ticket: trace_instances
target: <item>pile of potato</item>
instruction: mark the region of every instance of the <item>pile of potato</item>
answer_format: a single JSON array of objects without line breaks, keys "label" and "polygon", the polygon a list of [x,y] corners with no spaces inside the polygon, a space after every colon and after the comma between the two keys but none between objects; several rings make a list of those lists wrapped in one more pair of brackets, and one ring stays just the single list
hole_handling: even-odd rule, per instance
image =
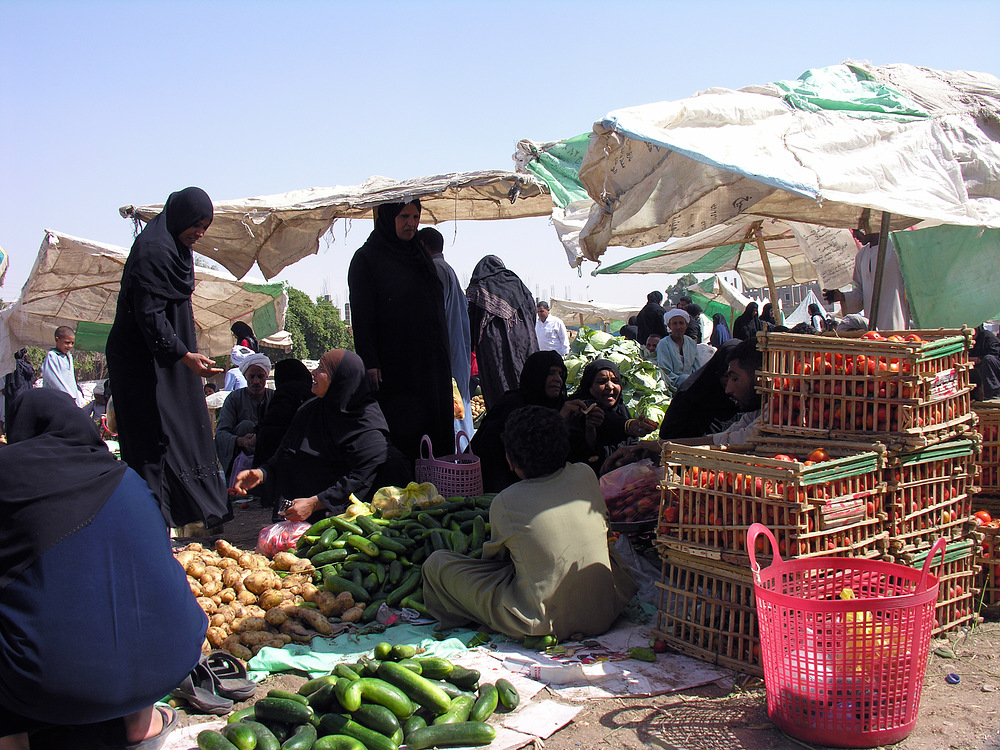
[{"label": "pile of potato", "polygon": [[203,651],[220,648],[241,659],[249,659],[265,646],[280,648],[289,642],[309,643],[313,637],[333,634],[331,619],[343,622],[355,622],[361,617],[366,604],[355,602],[349,592],[334,594],[313,584],[313,564],[288,552],[277,553],[273,561],[262,555],[242,550],[223,540],[217,540],[214,550],[205,549],[200,543],[193,543],[175,551],[175,557],[186,572],[192,592],[210,620]]},{"label": "pile of potato", "polygon": [[484,398],[482,395],[478,395],[471,398],[470,407],[474,420],[478,419],[484,415],[486,411]]}]

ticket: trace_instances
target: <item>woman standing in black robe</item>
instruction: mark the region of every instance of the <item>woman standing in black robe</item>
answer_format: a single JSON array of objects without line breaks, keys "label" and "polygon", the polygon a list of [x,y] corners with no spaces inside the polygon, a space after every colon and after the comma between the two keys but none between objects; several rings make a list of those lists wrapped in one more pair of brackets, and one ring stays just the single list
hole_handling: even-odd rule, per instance
[{"label": "woman standing in black robe", "polygon": [[507,391],[518,387],[520,372],[528,356],[539,350],[535,330],[536,305],[530,292],[514,272],[506,268],[502,260],[493,254],[480,259],[473,272],[467,292],[473,350],[476,354],[479,368],[480,382],[487,412],[497,403]]},{"label": "woman standing in black robe", "polygon": [[412,461],[418,456],[421,437],[426,434],[430,437],[435,455],[452,453],[454,449],[454,412],[448,332],[444,311],[444,292],[432,260],[414,240],[419,221],[420,203],[415,200],[408,203],[384,204],[378,207],[373,232],[351,260],[348,275],[352,325],[356,352],[364,362],[371,391],[375,394],[390,431],[393,444]]},{"label": "woman standing in black robe", "polygon": [[123,271],[115,320],[108,338],[106,352],[111,380],[115,384],[114,403],[122,459],[143,477],[158,499],[164,520],[171,528],[202,520],[207,527],[215,526],[229,517],[225,485],[215,457],[212,428],[201,379],[221,372],[208,357],[198,353],[191,301],[194,284],[192,245],[205,234],[214,214],[210,197],[200,188],[190,187],[170,195],[162,211],[137,236]]},{"label": "woman standing in black robe", "polygon": [[742,341],[751,340],[756,340],[757,331],[766,330],[766,326],[762,321],[758,313],[758,306],[756,302],[750,302],[743,313],[735,319],[732,330],[732,336]]}]

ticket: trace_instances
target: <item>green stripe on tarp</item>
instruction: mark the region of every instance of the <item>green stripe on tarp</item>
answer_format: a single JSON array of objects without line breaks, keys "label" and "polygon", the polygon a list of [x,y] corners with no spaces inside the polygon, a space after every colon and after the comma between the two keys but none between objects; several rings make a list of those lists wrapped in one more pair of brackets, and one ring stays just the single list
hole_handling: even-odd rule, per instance
[{"label": "green stripe on tarp", "polygon": [[562,208],[575,201],[589,198],[579,179],[579,170],[588,147],[591,133],[567,139],[538,152],[526,166],[528,172],[546,184],[550,191],[554,204]]},{"label": "green stripe on tarp", "polygon": [[651,251],[640,255],[620,262],[607,267],[598,269],[595,274],[610,274],[619,273],[635,264],[652,259],[661,257],[665,254],[660,251]]},{"label": "green stripe on tarp", "polygon": [[243,282],[242,286],[246,291],[268,295],[273,299],[280,297],[284,290],[284,284],[279,282],[267,284],[258,284],[247,282]]},{"label": "green stripe on tarp", "polygon": [[711,300],[701,295],[696,292],[692,292],[689,287],[688,292],[692,299],[692,302],[699,305],[703,310],[705,315],[710,319],[716,314],[722,314],[728,324],[732,324],[733,312],[731,306],[726,305],[715,300]]},{"label": "green stripe on tarp", "polygon": [[251,326],[258,340],[263,339],[277,332],[278,328],[276,317],[275,304],[271,303],[263,306],[254,311]]},{"label": "green stripe on tarp", "polygon": [[106,347],[106,342],[111,329],[111,324],[105,324],[82,321],[77,324],[75,335],[75,349],[86,351],[104,352]]},{"label": "green stripe on tarp", "polygon": [[740,244],[723,245],[711,249],[697,260],[679,269],[675,273],[681,274],[688,273],[714,273],[720,270],[726,269],[728,264],[737,256],[746,243],[738,243]]},{"label": "green stripe on tarp", "polygon": [[906,120],[929,117],[930,113],[904,93],[890,85],[874,80],[862,70],[845,65],[827,67],[808,70],[794,81],[777,81],[772,84],[785,92],[784,100],[794,108],[812,112],[837,111],[861,119],[885,119]]}]

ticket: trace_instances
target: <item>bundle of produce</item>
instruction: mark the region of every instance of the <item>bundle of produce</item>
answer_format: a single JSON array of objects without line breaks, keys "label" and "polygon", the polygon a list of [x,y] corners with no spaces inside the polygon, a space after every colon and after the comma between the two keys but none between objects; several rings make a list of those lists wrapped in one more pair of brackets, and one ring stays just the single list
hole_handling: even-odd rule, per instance
[{"label": "bundle of produce", "polygon": [[249,659],[265,646],[280,647],[290,642],[309,643],[313,637],[329,635],[333,632],[330,617],[348,622],[360,619],[365,604],[355,602],[349,593],[336,595],[313,584],[315,570],[312,563],[287,552],[278,553],[272,561],[261,555],[238,549],[225,540],[217,540],[214,550],[208,550],[196,542],[175,551],[175,556],[187,574],[190,587],[210,621],[203,650],[206,654],[214,648],[224,649],[238,658]]},{"label": "bundle of produce", "polygon": [[253,705],[233,714],[222,731],[206,730],[198,734],[198,747],[204,750],[228,750],[232,747],[309,748],[316,750],[396,750],[405,741],[408,750],[426,750],[430,748],[490,745],[497,733],[487,722],[495,711],[507,712],[516,708],[521,700],[514,686],[506,679],[480,684],[480,673],[439,657],[421,657],[414,646],[382,643],[358,662],[338,664],[330,673],[305,682],[296,693],[274,690]]},{"label": "bundle of produce", "polygon": [[356,602],[367,604],[359,619],[363,623],[373,620],[382,602],[391,607],[407,607],[425,614],[420,565],[434,550],[444,549],[479,558],[489,531],[489,508],[493,494],[470,498],[455,497],[429,507],[414,506],[390,518],[373,515],[356,515],[351,521],[341,517],[329,517],[313,525],[299,540],[298,550],[316,569],[316,578],[328,592],[339,595],[349,593]]},{"label": "bundle of produce", "polygon": [[614,523],[628,522],[656,521],[660,505],[660,482],[663,477],[663,470],[648,459],[623,466],[604,475],[600,479],[601,490],[608,508],[610,521]]},{"label": "bundle of produce", "polygon": [[617,366],[622,377],[622,399],[634,417],[649,419],[659,424],[671,400],[672,390],[662,377],[655,362],[643,358],[643,350],[636,342],[587,328],[581,328],[577,338],[571,343],[571,353],[563,359],[567,369],[567,387],[569,394],[575,390],[587,364],[597,359],[607,359]]}]

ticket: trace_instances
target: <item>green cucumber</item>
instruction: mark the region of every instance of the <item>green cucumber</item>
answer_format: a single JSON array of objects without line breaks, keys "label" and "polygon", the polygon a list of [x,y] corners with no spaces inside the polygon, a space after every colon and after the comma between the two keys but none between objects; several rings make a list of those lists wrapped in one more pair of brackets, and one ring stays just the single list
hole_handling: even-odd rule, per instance
[{"label": "green cucumber", "polygon": [[471,691],[476,689],[481,675],[479,670],[469,669],[456,665],[452,672],[444,679],[463,690]]},{"label": "green cucumber", "polygon": [[339,681],[334,689],[334,694],[341,705],[346,711],[351,712],[355,711],[360,707],[362,698],[361,693],[360,678],[354,681],[348,680]]},{"label": "green cucumber", "polygon": [[416,654],[416,647],[406,644],[397,644],[392,647],[391,652],[391,658],[396,661],[399,661],[403,659],[412,659]]},{"label": "green cucumber", "polygon": [[495,685],[488,683],[480,684],[478,697],[468,717],[470,721],[485,722],[493,714],[497,707],[499,699],[499,692]]},{"label": "green cucumber", "polygon": [[321,552],[310,559],[315,568],[319,568],[334,563],[344,561],[348,555],[347,549],[329,549]]},{"label": "green cucumber", "polygon": [[385,660],[391,654],[392,646],[389,642],[379,642],[374,648],[374,658],[380,661]]},{"label": "green cucumber", "polygon": [[301,695],[308,696],[315,692],[325,685],[335,685],[338,679],[334,674],[328,674],[310,680],[306,682],[299,688],[298,693]]},{"label": "green cucumber", "polygon": [[383,530],[383,526],[369,516],[358,516],[355,521],[356,525],[362,529],[362,533],[369,536],[379,533]]},{"label": "green cucumber", "polygon": [[197,745],[200,750],[240,750],[237,747],[218,731],[210,730],[203,730],[197,736]]},{"label": "green cucumber", "polygon": [[409,669],[419,675],[422,674],[422,668],[420,664],[415,659],[409,658],[400,659],[397,663]]},{"label": "green cucumber", "polygon": [[328,528],[321,536],[317,544],[324,550],[329,550],[333,547],[333,543],[339,538],[341,532],[334,528]]},{"label": "green cucumber", "polygon": [[254,705],[256,719],[260,721],[270,721],[294,724],[307,723],[314,714],[310,707],[294,700],[267,697],[257,701]]},{"label": "green cucumber", "polygon": [[465,722],[457,724],[438,724],[415,730],[406,740],[407,744],[407,750],[427,750],[431,748],[473,746],[489,745],[496,738],[496,731],[492,726],[481,722]]},{"label": "green cucumber", "polygon": [[390,584],[394,585],[398,584],[402,577],[403,571],[402,563],[398,559],[391,562],[388,567],[387,575],[387,579]]},{"label": "green cucumber", "polygon": [[247,719],[243,719],[241,723],[249,727],[256,738],[256,750],[279,750],[280,743],[272,731],[266,726],[260,722]]},{"label": "green cucumber", "polygon": [[391,551],[397,554],[403,554],[407,551],[407,547],[400,542],[390,538],[383,533],[378,532],[370,536],[370,540],[383,550]]},{"label": "green cucumber", "polygon": [[361,679],[361,675],[356,671],[354,667],[345,663],[339,663],[334,668],[334,673],[337,677],[345,679],[352,682]]},{"label": "green cucumber", "polygon": [[381,664],[378,671],[379,677],[389,683],[399,688],[414,702],[437,714],[448,712],[452,701],[443,690],[433,682],[396,663],[386,661]]},{"label": "green cucumber", "polygon": [[355,601],[368,602],[372,599],[369,594],[361,585],[356,584],[352,581],[336,575],[324,575],[323,581],[323,585],[325,589],[333,593],[349,592]]},{"label": "green cucumber", "polygon": [[387,565],[394,561],[396,561],[399,556],[396,552],[393,552],[389,550],[382,549],[376,559],[380,562],[384,563]]},{"label": "green cucumber", "polygon": [[257,746],[257,740],[251,728],[245,724],[237,723],[232,723],[225,726],[220,730],[221,734],[239,750],[255,750]]},{"label": "green cucumber", "polygon": [[367,659],[364,663],[362,670],[362,677],[376,677],[378,666],[380,665],[381,661],[377,659]]},{"label": "green cucumber", "polygon": [[423,728],[427,726],[427,721],[422,715],[413,715],[403,724],[404,737],[408,738],[415,730]]},{"label": "green cucumber", "polygon": [[421,665],[421,674],[429,679],[443,679],[449,675],[454,669],[454,665],[447,659],[440,657],[420,657],[415,660]]},{"label": "green cucumber", "polygon": [[318,689],[309,694],[308,699],[308,704],[317,715],[334,710],[330,707],[336,702],[335,689],[336,682],[324,684]]},{"label": "green cucumber", "polygon": [[486,527],[486,522],[482,516],[477,516],[473,521],[473,527],[470,540],[470,550],[481,549],[486,539],[485,533]]},{"label": "green cucumber", "polygon": [[357,710],[352,712],[352,719],[363,726],[378,732],[388,737],[392,737],[401,728],[399,720],[391,710],[384,706],[376,704],[364,703]]},{"label": "green cucumber", "polygon": [[316,727],[309,723],[305,723],[298,726],[292,735],[281,746],[281,750],[312,750],[318,737],[318,733]]},{"label": "green cucumber", "polygon": [[452,699],[453,699],[461,695],[471,695],[471,693],[462,690],[443,679],[441,680],[436,680],[435,684],[439,685],[444,692]]},{"label": "green cucumber", "polygon": [[416,706],[401,688],[382,679],[366,677],[359,681],[361,694],[365,701],[387,708],[399,719],[406,719],[416,710]]},{"label": "green cucumber", "polygon": [[426,616],[429,616],[429,611],[421,600],[422,596],[422,590],[418,589],[411,594],[406,596],[398,603],[401,608],[408,608],[416,611]]},{"label": "green cucumber", "polygon": [[334,735],[329,735],[319,738],[313,747],[313,750],[366,750],[365,746],[359,739],[345,735],[336,734]]},{"label": "green cucumber", "polygon": [[333,517],[328,517],[323,519],[322,519],[309,527],[304,534],[304,536],[319,536],[333,525]]},{"label": "green cucumber", "polygon": [[469,695],[462,695],[453,699],[448,712],[435,718],[432,724],[452,724],[465,722],[469,717],[472,709],[475,703],[475,699]]},{"label": "green cucumber", "polygon": [[519,695],[516,689],[511,682],[504,678],[496,680],[495,686],[498,692],[499,703],[508,711],[514,710],[519,704]]},{"label": "green cucumber", "polygon": [[374,599],[369,603],[367,605],[358,621],[365,623],[370,622],[376,618],[380,606],[385,600],[384,596],[380,596]]},{"label": "green cucumber", "polygon": [[309,705],[307,697],[301,694],[277,689],[270,689],[267,694],[267,697],[274,698],[278,698],[297,701],[303,705]]},{"label": "green cucumber", "polygon": [[234,723],[239,722],[248,717],[252,719],[254,715],[254,710],[252,705],[236,711],[227,718],[227,723]]},{"label": "green cucumber", "polygon": [[408,595],[413,592],[420,583],[421,575],[420,568],[415,567],[410,569],[400,582],[398,586],[390,593],[386,596],[386,603],[391,607],[395,607]]},{"label": "green cucumber", "polygon": [[349,736],[361,741],[368,750],[398,750],[398,745],[393,740],[383,735],[339,714],[333,713],[327,713],[320,719],[320,730],[327,734],[340,734]]},{"label": "green cucumber", "polygon": [[377,557],[379,553],[379,547],[367,538],[357,534],[351,534],[346,539],[347,545],[353,547],[371,558]]},{"label": "green cucumber", "polygon": [[357,534],[359,535],[364,533],[363,529],[357,524],[335,516],[332,516],[331,525],[341,533]]}]

